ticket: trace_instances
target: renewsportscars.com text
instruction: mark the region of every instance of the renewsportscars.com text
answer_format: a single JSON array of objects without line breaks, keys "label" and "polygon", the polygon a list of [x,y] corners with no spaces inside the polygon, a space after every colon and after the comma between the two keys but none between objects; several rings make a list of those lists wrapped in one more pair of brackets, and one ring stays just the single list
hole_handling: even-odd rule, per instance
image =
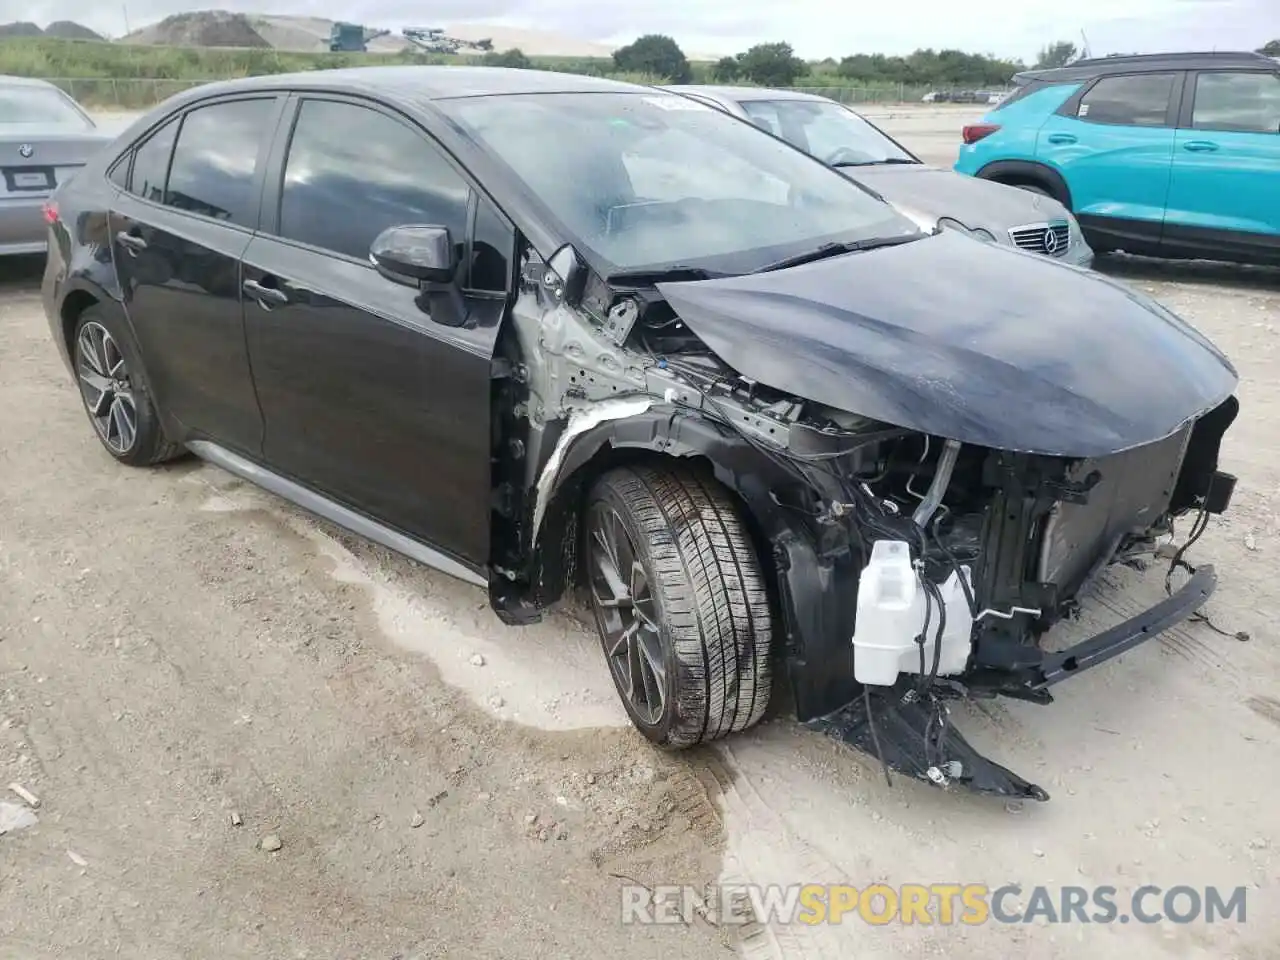
[{"label": "renewsportscars.com text", "polygon": [[1037,886],[938,883],[900,885],[874,884],[861,888],[848,885],[724,885],[701,888],[674,885],[650,887],[634,884],[620,888],[623,924],[688,924],[700,917],[716,923],[825,924],[856,922],[877,925],[979,925],[989,923],[1180,924],[1246,921],[1246,887],[1143,886],[1124,892],[1113,886]]}]

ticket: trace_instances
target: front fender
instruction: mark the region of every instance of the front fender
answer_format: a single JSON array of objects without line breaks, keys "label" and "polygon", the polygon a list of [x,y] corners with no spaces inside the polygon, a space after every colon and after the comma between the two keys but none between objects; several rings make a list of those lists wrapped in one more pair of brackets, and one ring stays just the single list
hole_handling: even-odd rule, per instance
[{"label": "front fender", "polygon": [[577,522],[588,485],[599,473],[630,456],[697,458],[708,464],[716,479],[741,500],[772,589],[783,642],[779,652],[787,667],[798,716],[803,720],[831,712],[855,696],[852,637],[861,555],[846,542],[826,543],[805,513],[781,505],[775,493],[798,483],[796,475],[743,439],[741,435],[700,413],[645,397],[632,398],[633,411],[624,414],[626,397],[613,401],[587,426],[567,425],[538,477],[537,527],[531,534],[527,604],[541,610],[561,597],[576,575]]}]

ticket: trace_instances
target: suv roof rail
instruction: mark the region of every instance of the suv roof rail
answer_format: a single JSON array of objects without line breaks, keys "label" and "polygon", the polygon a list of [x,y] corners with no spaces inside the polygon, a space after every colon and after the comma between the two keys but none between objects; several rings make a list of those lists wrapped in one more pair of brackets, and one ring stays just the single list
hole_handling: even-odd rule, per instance
[{"label": "suv roof rail", "polygon": [[1137,54],[1096,57],[1080,60],[1067,64],[1066,68],[1099,64],[1109,64],[1166,60],[1172,62],[1179,62],[1185,60],[1200,60],[1204,59],[1234,61],[1240,60],[1253,61],[1269,61],[1273,59],[1260,52],[1248,51],[1181,51],[1171,53]]},{"label": "suv roof rail", "polygon": [[1122,55],[1081,60],[1055,68],[1031,69],[1014,74],[1014,82],[1020,85],[1033,80],[1049,81],[1091,78],[1105,73],[1156,69],[1163,67],[1182,69],[1209,68],[1226,66],[1275,67],[1277,60],[1262,53],[1251,51],[1207,51]]}]

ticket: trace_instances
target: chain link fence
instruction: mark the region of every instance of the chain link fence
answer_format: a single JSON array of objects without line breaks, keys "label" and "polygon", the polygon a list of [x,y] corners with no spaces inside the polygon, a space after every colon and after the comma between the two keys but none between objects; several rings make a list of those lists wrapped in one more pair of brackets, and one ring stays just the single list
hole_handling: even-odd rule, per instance
[{"label": "chain link fence", "polygon": [[[984,106],[988,104],[990,95],[1005,96],[1011,91],[1002,87],[982,88],[980,97],[978,90],[918,85],[899,84],[886,86],[834,86],[800,85],[788,89],[818,95],[849,105],[885,104],[891,105],[933,102],[940,104],[954,103]],[[925,96],[934,94],[935,100],[926,101]]]},{"label": "chain link fence", "polygon": [[176,94],[212,81],[155,79],[69,78],[44,78],[49,82],[59,87],[79,103],[88,108],[124,111],[146,109]]},{"label": "chain link fence", "polygon": [[789,88],[796,91],[821,96],[849,105],[862,104],[897,104],[921,102],[923,97],[931,91],[930,87],[900,84],[894,85],[860,86],[840,86],[800,85]]},{"label": "chain link fence", "polygon": [[[97,109],[129,111],[148,108],[177,93],[211,82],[215,79],[197,80],[120,78],[46,78],[85,106]],[[800,85],[790,89],[822,96],[850,105],[882,104],[886,105],[920,103],[934,88],[921,85],[898,84],[869,86]]]}]

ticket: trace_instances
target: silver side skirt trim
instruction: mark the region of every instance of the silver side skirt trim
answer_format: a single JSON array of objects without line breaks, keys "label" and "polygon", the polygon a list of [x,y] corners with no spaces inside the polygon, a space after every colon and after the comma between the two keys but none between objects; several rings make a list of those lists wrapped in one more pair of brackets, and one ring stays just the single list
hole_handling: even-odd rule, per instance
[{"label": "silver side skirt trim", "polygon": [[484,577],[456,560],[250,461],[210,441],[192,441],[186,445],[198,457],[221,468],[343,528],[425,565],[482,588],[489,585]]}]

